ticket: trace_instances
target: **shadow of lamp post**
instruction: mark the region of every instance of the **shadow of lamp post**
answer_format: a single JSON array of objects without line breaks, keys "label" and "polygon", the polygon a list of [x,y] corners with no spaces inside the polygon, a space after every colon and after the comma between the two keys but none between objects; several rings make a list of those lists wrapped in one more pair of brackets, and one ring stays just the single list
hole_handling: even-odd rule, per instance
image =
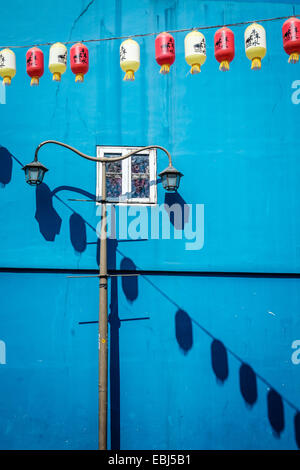
[{"label": "shadow of lamp post", "polygon": [[107,450],[107,385],[108,381],[107,340],[108,321],[107,280],[108,276],[107,259],[107,225],[106,220],[107,216],[106,205],[106,164],[109,163],[123,160],[131,156],[148,149],[160,149],[166,154],[169,160],[169,166],[159,174],[163,186],[166,191],[173,192],[178,190],[180,178],[184,175],[173,167],[170,153],[165,148],[155,145],[143,147],[121,156],[115,157],[93,157],[83,153],[69,145],[53,140],[48,140],[39,144],[35,152],[34,161],[24,166],[25,176],[26,182],[33,186],[41,184],[45,174],[48,170],[45,166],[38,161],[38,153],[41,147],[47,144],[54,144],[62,146],[72,151],[83,158],[102,164],[102,193],[100,202],[102,206],[101,215],[100,246],[99,289],[99,359],[98,398],[99,404],[98,427],[99,450]]}]

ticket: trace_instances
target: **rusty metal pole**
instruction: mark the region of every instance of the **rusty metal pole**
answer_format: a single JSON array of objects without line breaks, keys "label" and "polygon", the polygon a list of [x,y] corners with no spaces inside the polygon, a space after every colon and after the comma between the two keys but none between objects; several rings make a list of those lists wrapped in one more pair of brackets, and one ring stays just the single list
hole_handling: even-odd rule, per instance
[{"label": "rusty metal pole", "polygon": [[98,426],[99,450],[107,450],[107,405],[108,365],[108,347],[107,343],[108,331],[107,284],[107,222],[106,199],[106,163],[102,161],[102,199],[100,245],[99,299],[99,335],[98,339],[99,359],[99,365],[98,404],[99,408],[98,413]]}]

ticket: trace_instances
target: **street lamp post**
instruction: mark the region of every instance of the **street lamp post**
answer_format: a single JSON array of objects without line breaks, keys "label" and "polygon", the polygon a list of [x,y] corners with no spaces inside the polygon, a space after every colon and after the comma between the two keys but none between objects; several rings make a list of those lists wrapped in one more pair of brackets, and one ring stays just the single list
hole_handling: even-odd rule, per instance
[{"label": "street lamp post", "polygon": [[170,153],[163,147],[155,145],[143,147],[121,156],[115,157],[92,157],[81,152],[73,147],[61,142],[53,140],[48,140],[40,143],[36,149],[35,154],[34,161],[24,166],[26,182],[31,185],[35,186],[42,183],[45,174],[48,170],[45,166],[38,161],[38,153],[41,147],[47,144],[54,144],[62,146],[70,150],[84,158],[96,162],[100,162],[102,166],[102,193],[100,202],[102,206],[101,215],[100,244],[99,288],[99,319],[98,342],[99,360],[98,365],[99,369],[98,390],[98,446],[99,450],[107,450],[107,408],[108,360],[107,336],[108,334],[107,281],[108,277],[107,258],[107,236],[106,183],[106,163],[120,161],[138,153],[150,149],[160,149],[166,154],[169,160],[169,166],[159,174],[163,186],[165,190],[174,192],[178,189],[182,173],[177,170],[173,167]]}]

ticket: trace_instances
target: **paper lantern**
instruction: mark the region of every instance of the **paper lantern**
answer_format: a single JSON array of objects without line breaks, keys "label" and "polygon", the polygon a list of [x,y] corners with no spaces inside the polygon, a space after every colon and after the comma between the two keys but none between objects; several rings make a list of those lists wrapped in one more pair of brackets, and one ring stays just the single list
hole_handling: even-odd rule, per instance
[{"label": "paper lantern", "polygon": [[175,59],[175,41],[172,35],[166,32],[163,32],[158,35],[155,40],[155,56],[157,63],[161,66],[160,73],[163,74],[168,74],[170,70],[170,66],[174,63]]},{"label": "paper lantern", "polygon": [[139,69],[140,63],[140,48],[139,44],[135,41],[131,39],[127,39],[121,43],[120,48],[120,65],[121,69],[125,72],[124,81],[131,81],[135,80],[135,72]]},{"label": "paper lantern", "polygon": [[71,47],[70,52],[70,64],[72,72],[75,74],[75,82],[84,82],[84,75],[88,72],[89,66],[89,55],[87,47],[81,43],[76,43]]},{"label": "paper lantern", "polygon": [[40,49],[36,47],[33,47],[27,51],[26,56],[26,68],[27,74],[31,77],[31,81],[30,85],[35,86],[39,85],[39,78],[43,75],[44,71],[44,57],[43,53]]},{"label": "paper lantern", "polygon": [[198,74],[201,70],[201,65],[203,65],[206,59],[206,44],[204,35],[198,31],[192,31],[186,35],[184,40],[185,52],[185,60],[191,67],[190,74]]},{"label": "paper lantern", "polygon": [[3,79],[3,83],[6,85],[10,85],[11,83],[11,79],[15,76],[16,72],[16,59],[15,54],[11,49],[5,48],[0,51],[0,75]]},{"label": "paper lantern", "polygon": [[216,31],[214,36],[215,56],[216,60],[220,63],[219,69],[222,71],[229,71],[229,63],[233,60],[235,53],[234,38],[234,34],[228,27],[223,27]]},{"label": "paper lantern", "polygon": [[245,44],[245,49],[246,55],[252,62],[250,69],[257,70],[261,69],[261,61],[266,54],[266,33],[264,28],[260,24],[254,23],[247,27],[244,34]]},{"label": "paper lantern", "polygon": [[63,44],[58,42],[54,44],[50,47],[49,58],[49,69],[53,76],[53,81],[61,81],[61,75],[66,71],[67,61],[67,47]]},{"label": "paper lantern", "polygon": [[295,63],[299,61],[300,47],[300,19],[293,17],[285,21],[282,27],[283,46],[285,51],[289,56],[288,63]]}]

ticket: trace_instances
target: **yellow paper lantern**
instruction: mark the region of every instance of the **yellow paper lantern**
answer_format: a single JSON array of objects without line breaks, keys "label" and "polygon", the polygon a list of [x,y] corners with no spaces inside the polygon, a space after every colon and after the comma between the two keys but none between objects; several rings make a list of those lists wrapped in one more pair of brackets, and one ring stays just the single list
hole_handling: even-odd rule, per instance
[{"label": "yellow paper lantern", "polygon": [[198,74],[201,70],[201,65],[203,65],[206,60],[206,44],[204,35],[198,31],[192,31],[186,35],[184,40],[185,52],[185,60],[191,67],[190,74]]},{"label": "yellow paper lantern", "polygon": [[16,72],[16,59],[15,54],[11,49],[5,48],[0,51],[0,75],[3,79],[3,83],[6,85],[10,85],[11,83],[11,79],[15,76]]},{"label": "yellow paper lantern", "polygon": [[266,33],[264,28],[260,24],[254,23],[247,27],[244,34],[245,42],[245,49],[246,55],[252,62],[251,69],[255,70],[259,70],[261,67],[261,61],[266,54]]},{"label": "yellow paper lantern", "polygon": [[121,43],[120,48],[120,65],[121,69],[125,72],[124,81],[131,81],[135,80],[135,72],[139,69],[140,63],[140,48],[139,44],[135,41],[131,39],[127,39]]}]

